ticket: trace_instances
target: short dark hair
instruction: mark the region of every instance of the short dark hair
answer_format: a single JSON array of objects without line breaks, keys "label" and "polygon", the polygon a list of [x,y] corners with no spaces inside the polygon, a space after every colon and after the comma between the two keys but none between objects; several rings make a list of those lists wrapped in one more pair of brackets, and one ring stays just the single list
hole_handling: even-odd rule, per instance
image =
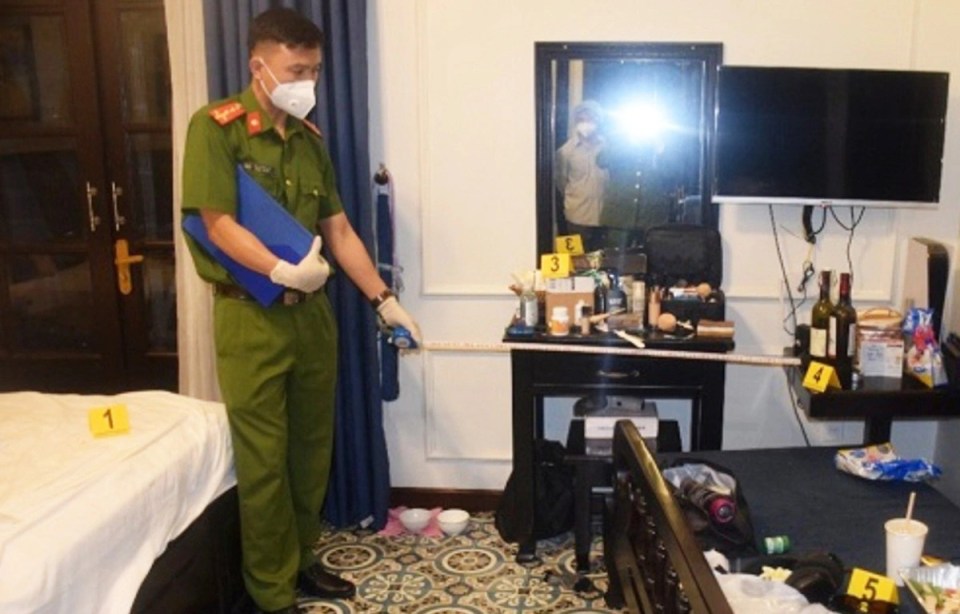
[{"label": "short dark hair", "polygon": [[265,11],[256,16],[250,25],[248,37],[248,49],[251,53],[258,43],[269,41],[295,47],[304,47],[310,49],[322,47],[324,43],[324,36],[322,31],[311,21],[293,9],[285,8],[273,8]]}]

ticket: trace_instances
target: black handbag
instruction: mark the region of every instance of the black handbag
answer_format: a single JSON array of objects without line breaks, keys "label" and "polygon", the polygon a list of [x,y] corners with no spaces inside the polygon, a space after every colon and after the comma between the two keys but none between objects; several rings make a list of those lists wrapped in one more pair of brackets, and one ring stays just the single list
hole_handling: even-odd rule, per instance
[{"label": "black handbag", "polygon": [[[544,539],[556,536],[572,529],[574,522],[573,468],[565,462],[566,451],[563,445],[558,442],[550,440],[536,440],[534,449],[535,472],[534,515],[534,539]],[[495,515],[495,525],[504,541],[515,542],[519,540],[518,520],[515,510],[515,504],[518,487],[515,475],[511,474],[507,482]]]},{"label": "black handbag", "polygon": [[[709,461],[690,458],[674,461],[663,468],[662,472],[699,543],[703,550],[715,549],[728,557],[754,556],[758,554],[753,526],[748,504],[737,479],[730,470]],[[713,479],[704,480],[702,474],[712,472],[730,492],[728,496],[735,504],[725,509],[730,515],[718,520],[717,508],[704,503],[700,488],[686,488],[687,484],[682,480],[694,480],[698,487],[706,487]],[[678,475],[689,474],[695,476],[678,479]]]},{"label": "black handbag", "polygon": [[722,245],[720,233],[716,229],[692,225],[672,224],[650,228],[646,234],[647,276],[648,286],[670,287],[681,283],[696,285],[706,281],[714,291],[708,301],[699,301],[664,299],[661,304],[661,312],[674,314],[681,321],[688,320],[695,326],[700,319],[725,320],[725,298],[721,288],[723,269]]}]

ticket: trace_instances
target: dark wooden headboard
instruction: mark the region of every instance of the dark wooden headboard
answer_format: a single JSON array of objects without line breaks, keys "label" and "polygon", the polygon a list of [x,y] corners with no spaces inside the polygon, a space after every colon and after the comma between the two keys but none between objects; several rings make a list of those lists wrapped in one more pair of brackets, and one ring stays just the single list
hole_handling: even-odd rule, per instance
[{"label": "dark wooden headboard", "polygon": [[613,446],[614,481],[612,494],[608,496],[604,530],[604,555],[609,576],[608,606],[624,607],[631,612],[667,614],[733,614],[693,534],[654,459],[633,423],[624,419],[616,424]]}]

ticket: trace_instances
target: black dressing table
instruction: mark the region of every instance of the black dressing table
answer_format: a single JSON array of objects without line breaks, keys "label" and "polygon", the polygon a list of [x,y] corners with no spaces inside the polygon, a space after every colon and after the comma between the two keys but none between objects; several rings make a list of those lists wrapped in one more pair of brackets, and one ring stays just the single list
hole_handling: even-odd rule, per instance
[{"label": "black dressing table", "polygon": [[555,337],[539,334],[531,336],[504,336],[503,341],[511,344],[513,477],[519,485],[513,517],[524,520],[517,558],[520,563],[536,561],[534,533],[534,495],[536,487],[534,475],[534,441],[543,437],[544,414],[544,397],[575,398],[599,393],[654,398],[690,399],[691,403],[691,427],[689,437],[691,450],[719,450],[722,444],[725,362],[697,357],[699,353],[724,355],[734,349],[733,339],[696,337],[678,338],[652,333],[645,338],[647,349],[672,350],[670,357],[603,353],[610,348],[629,349],[634,346],[614,335],[600,335]]}]

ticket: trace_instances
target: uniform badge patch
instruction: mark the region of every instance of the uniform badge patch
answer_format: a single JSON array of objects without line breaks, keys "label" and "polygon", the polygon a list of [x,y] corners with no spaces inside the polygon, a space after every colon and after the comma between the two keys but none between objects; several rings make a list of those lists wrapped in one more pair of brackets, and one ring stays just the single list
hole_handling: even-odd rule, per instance
[{"label": "uniform badge patch", "polygon": [[248,161],[242,163],[243,168],[250,173],[269,176],[274,176],[275,169],[268,165]]},{"label": "uniform badge patch", "polygon": [[245,113],[243,105],[238,101],[232,101],[224,104],[211,110],[210,115],[218,124],[222,126],[227,124]]}]

